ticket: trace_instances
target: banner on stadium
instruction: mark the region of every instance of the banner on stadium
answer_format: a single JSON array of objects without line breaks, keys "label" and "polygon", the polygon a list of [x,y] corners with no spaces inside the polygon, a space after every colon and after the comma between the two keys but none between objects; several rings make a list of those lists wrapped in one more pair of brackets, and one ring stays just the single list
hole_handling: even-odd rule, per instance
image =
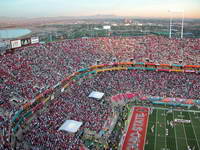
[{"label": "banner on stadium", "polygon": [[34,44],[39,43],[39,38],[37,37],[31,37],[31,44]]},{"label": "banner on stadium", "polygon": [[21,45],[24,46],[31,44],[31,39],[29,38],[25,38],[27,39],[22,39],[21,41]]},{"label": "banner on stadium", "polygon": [[150,97],[145,96],[143,97],[141,97],[140,100],[145,100],[150,101],[154,103],[155,102],[157,104],[172,104],[174,103],[178,105],[185,104],[189,104],[194,105],[196,100],[192,99],[186,99],[178,98],[162,97],[158,97],[148,96]]},{"label": "banner on stadium", "polygon": [[17,48],[23,46],[21,44],[21,40],[14,40],[12,41],[11,42],[11,48]]}]

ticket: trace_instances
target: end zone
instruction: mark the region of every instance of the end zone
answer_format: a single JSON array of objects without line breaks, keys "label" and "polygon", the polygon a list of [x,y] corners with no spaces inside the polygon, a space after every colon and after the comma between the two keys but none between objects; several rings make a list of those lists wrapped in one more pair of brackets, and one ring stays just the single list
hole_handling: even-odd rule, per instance
[{"label": "end zone", "polygon": [[133,107],[131,118],[128,129],[125,136],[122,146],[121,150],[143,150],[144,148],[144,146],[146,134],[148,124],[148,120],[150,108],[142,107]]}]

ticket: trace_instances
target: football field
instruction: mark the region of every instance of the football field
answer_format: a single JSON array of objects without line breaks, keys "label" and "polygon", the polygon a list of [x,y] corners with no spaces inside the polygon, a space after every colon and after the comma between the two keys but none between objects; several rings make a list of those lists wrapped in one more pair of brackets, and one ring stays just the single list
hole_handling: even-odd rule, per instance
[{"label": "football field", "polygon": [[153,109],[152,113],[149,115],[149,119],[147,132],[145,144],[145,150],[190,150],[188,149],[195,150],[200,150],[200,113],[198,112],[179,111],[175,110],[172,111],[164,109]]}]

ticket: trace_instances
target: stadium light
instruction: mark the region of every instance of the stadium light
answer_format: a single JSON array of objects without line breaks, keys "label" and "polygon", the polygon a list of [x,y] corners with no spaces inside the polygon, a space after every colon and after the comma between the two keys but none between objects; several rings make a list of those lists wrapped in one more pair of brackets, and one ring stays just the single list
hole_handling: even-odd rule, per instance
[{"label": "stadium light", "polygon": [[184,21],[184,9],[182,12],[182,19],[181,32],[181,40],[183,37],[183,33]]},{"label": "stadium light", "polygon": [[170,14],[170,20],[169,31],[170,29],[169,34],[169,38],[171,38],[172,26],[172,18],[173,18],[172,14],[175,13],[181,13],[182,14],[181,29],[181,40],[183,38],[183,34],[184,24],[184,10],[183,9],[179,9],[175,8],[176,9],[173,8],[171,9],[168,10],[168,11]]},{"label": "stadium light", "polygon": [[[169,31],[169,38],[171,38],[171,32],[172,20],[172,14],[170,13],[170,18]],[[171,11],[167,11],[169,12]]]}]

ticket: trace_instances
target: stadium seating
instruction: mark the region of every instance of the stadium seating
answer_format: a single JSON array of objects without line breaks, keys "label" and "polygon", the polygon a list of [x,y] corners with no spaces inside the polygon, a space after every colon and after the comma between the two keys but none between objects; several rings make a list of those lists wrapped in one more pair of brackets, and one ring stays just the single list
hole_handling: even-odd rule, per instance
[{"label": "stadium seating", "polygon": [[[138,62],[143,61],[147,58],[152,62],[163,64],[177,64],[179,60],[183,60],[183,64],[198,64],[200,59],[200,55],[193,55],[200,50],[200,39],[170,39],[159,36],[142,36],[140,37],[106,37],[86,39],[67,40],[58,42],[54,42],[43,45],[37,45],[19,48],[12,54],[5,54],[0,57],[0,73],[2,73],[0,84],[0,99],[3,100],[0,107],[6,112],[14,112],[20,109],[21,105],[14,105],[10,100],[14,97],[25,102],[33,100],[35,96],[58,83],[71,73],[95,64],[96,60],[100,60],[101,64],[109,64],[114,57],[118,61],[127,61],[131,59]],[[110,105],[104,105],[98,102],[89,100],[87,95],[94,89],[105,92],[107,96],[117,95],[116,91],[127,91],[136,92],[142,95],[152,95],[166,97],[174,97],[199,99],[200,81],[199,83],[200,76],[194,73],[193,74],[160,72],[150,71],[152,68],[148,70],[137,70],[113,72],[106,72],[98,75],[78,85],[73,85],[70,89],[70,93],[64,93],[60,98],[56,98],[53,105],[49,106],[49,110],[31,122],[30,129],[25,132],[25,141],[33,146],[40,145],[41,148],[52,148],[56,145],[64,149],[73,149],[82,142],[73,135],[67,134],[57,130],[63,120],[70,118],[86,122],[82,128],[89,128],[98,132],[109,115],[110,109]],[[14,113],[10,116],[0,116],[1,125],[0,123],[1,134],[9,132],[8,126],[10,118],[14,116]]]}]

